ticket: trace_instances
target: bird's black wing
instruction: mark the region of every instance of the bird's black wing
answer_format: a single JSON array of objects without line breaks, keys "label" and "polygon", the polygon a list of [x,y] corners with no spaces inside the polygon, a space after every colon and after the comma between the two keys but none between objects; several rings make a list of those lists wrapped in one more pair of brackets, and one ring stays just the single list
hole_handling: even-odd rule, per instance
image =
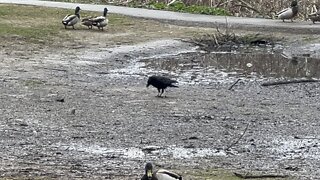
[{"label": "bird's black wing", "polygon": [[161,76],[157,76],[157,80],[167,85],[169,85],[173,83],[177,83],[177,81],[169,79],[169,78]]}]

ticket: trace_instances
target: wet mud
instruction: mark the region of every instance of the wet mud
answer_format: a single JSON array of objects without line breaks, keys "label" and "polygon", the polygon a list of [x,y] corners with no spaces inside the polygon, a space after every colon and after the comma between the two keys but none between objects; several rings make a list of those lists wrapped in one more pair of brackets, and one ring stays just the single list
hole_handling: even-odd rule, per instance
[{"label": "wet mud", "polygon": [[[318,83],[293,84],[268,87],[262,87],[261,82],[280,79],[319,78],[319,58],[312,48],[319,45],[307,45],[303,52],[287,51],[294,48],[275,47],[246,49],[234,52],[204,52],[192,44],[177,40],[168,39],[124,46],[75,49],[68,51],[42,51],[32,54],[19,54],[1,53],[0,87],[2,102],[0,106],[1,116],[0,126],[1,148],[1,177],[8,178],[109,179],[138,179],[142,176],[145,162],[151,161],[159,168],[174,169],[188,179],[207,179],[191,173],[196,170],[207,171],[218,169],[226,169],[231,172],[256,172],[289,175],[291,179],[317,179],[320,173],[319,128],[319,115],[320,106],[318,102],[320,87]],[[167,89],[165,98],[156,98],[157,90],[146,86],[147,77],[154,74],[162,74],[179,81],[179,88]],[[227,90],[237,79],[241,79],[231,90]]]}]

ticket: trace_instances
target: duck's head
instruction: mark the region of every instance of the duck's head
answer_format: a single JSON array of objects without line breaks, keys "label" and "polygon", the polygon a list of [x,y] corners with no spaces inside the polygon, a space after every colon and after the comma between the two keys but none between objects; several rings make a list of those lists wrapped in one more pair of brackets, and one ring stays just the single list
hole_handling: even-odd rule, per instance
[{"label": "duck's head", "polygon": [[295,0],[293,0],[291,3],[291,7],[294,7],[298,5],[297,1]]},{"label": "duck's head", "polygon": [[104,8],[104,12],[103,15],[106,16],[108,11],[108,9],[106,8]]},{"label": "duck's head", "polygon": [[75,14],[78,14],[80,10],[81,10],[79,6],[77,6],[75,10]]},{"label": "duck's head", "polygon": [[145,167],[145,175],[147,176],[148,180],[151,180],[152,178],[153,167],[151,163],[147,163]]}]

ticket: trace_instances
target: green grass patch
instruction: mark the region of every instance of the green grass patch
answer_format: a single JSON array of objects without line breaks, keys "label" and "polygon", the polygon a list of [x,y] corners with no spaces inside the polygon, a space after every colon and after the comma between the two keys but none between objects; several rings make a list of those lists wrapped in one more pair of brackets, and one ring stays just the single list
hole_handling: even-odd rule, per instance
[{"label": "green grass patch", "polygon": [[36,87],[41,85],[45,83],[43,80],[35,79],[28,79],[30,80],[25,80],[24,83],[25,86],[32,87]]},{"label": "green grass patch", "polygon": [[[7,44],[11,42],[12,38],[17,39],[16,36],[21,41],[28,43],[41,44],[46,44],[51,45],[55,43],[59,43],[59,40],[63,41],[70,41],[76,38],[81,38],[81,31],[85,30],[88,31],[86,26],[79,25],[82,23],[79,23],[75,26],[77,30],[65,30],[65,29],[61,22],[64,17],[68,14],[74,13],[74,10],[70,9],[49,8],[34,6],[30,6],[12,5],[2,4],[0,7],[0,44]],[[125,16],[113,14],[108,14],[109,24],[112,24],[109,32],[113,32],[117,33],[126,31],[127,27],[137,26],[135,22],[130,18]],[[102,13],[97,12],[81,11],[80,13],[81,17],[93,16],[102,15]]]},{"label": "green grass patch", "polygon": [[[195,5],[187,5],[180,1],[178,1],[172,4],[168,5],[162,2],[150,1],[145,7],[150,9],[163,10],[173,11],[177,12],[181,12],[197,14],[216,15],[229,16],[230,14],[229,12],[224,9],[220,8],[216,8],[212,7]],[[131,1],[128,5],[134,7],[138,6],[136,1]]]},{"label": "green grass patch", "polygon": [[224,170],[196,170],[188,175],[192,176],[195,179],[215,180],[237,180],[241,179],[237,177],[231,173]]},{"label": "green grass patch", "polygon": [[0,35],[3,36],[13,35],[21,37],[27,41],[36,43],[38,42],[42,42],[42,40],[46,40],[47,41],[51,39],[51,37],[58,35],[58,32],[51,26],[41,28],[41,29],[37,27],[20,27],[16,25],[0,23]]},{"label": "green grass patch", "polygon": [[[187,173],[188,176],[190,176],[190,179],[209,180],[240,180],[244,178],[237,177],[234,173],[233,173],[227,170],[221,169],[208,169],[206,170],[194,170],[190,172]],[[284,178],[282,177],[268,178],[264,178],[262,177],[258,179],[265,180],[288,180],[293,178],[291,177]]]},{"label": "green grass patch", "polygon": [[[216,8],[207,6],[193,5],[187,5],[182,2],[183,1],[178,1],[168,6],[166,3],[162,2],[152,1],[145,3],[139,0],[133,0],[126,4],[130,7],[134,7],[151,9],[160,10],[165,10],[179,12],[192,13],[196,14],[217,15],[227,16],[231,15],[228,11],[222,8]],[[81,3],[85,3],[104,4],[108,4],[108,1],[104,0],[50,0],[53,1],[66,2]],[[111,5],[124,4],[120,1],[116,1]]]},{"label": "green grass patch", "polygon": [[68,11],[64,10],[52,9],[33,6],[27,6],[5,5],[0,5],[0,35],[1,39],[5,39],[13,36],[17,36],[23,39],[27,42],[35,43],[44,42],[49,42],[53,41],[56,37],[62,37],[67,36],[61,32],[62,27],[61,20],[67,12]]}]

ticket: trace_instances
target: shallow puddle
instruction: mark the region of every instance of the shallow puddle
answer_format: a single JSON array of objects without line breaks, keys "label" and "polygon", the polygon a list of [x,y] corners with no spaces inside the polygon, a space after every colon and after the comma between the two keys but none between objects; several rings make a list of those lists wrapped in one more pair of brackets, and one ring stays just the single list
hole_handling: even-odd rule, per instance
[{"label": "shallow puddle", "polygon": [[311,52],[304,50],[300,52],[289,52],[288,49],[281,46],[277,46],[275,47],[252,47],[235,51],[227,52],[214,52],[208,53],[193,49],[188,52],[184,49],[176,54],[164,54],[165,51],[152,56],[139,57],[132,61],[127,67],[119,69],[112,70],[112,75],[130,76],[134,75],[141,76],[148,76],[151,74],[164,74],[173,77],[183,84],[207,84],[221,82],[233,82],[238,78],[242,78],[252,80],[258,80],[274,78],[288,79],[299,78],[320,78],[320,71],[317,70],[320,68],[320,59]]},{"label": "shallow puddle", "polygon": [[184,77],[183,81],[190,82],[205,82],[209,80],[221,80],[234,77],[253,78],[298,78],[320,78],[320,73],[318,70],[320,66],[320,62],[319,59],[307,57],[298,57],[290,59],[286,58],[279,53],[271,53],[267,54],[261,53],[213,53],[207,54],[193,53],[189,53],[176,57],[172,57],[164,59],[151,60],[145,61],[145,68],[155,69],[159,71],[175,72],[180,77]]},{"label": "shallow puddle", "polygon": [[169,157],[175,159],[186,159],[199,158],[217,156],[226,156],[226,153],[224,151],[220,151],[216,149],[206,148],[192,148],[172,147],[174,146],[166,147],[158,147],[154,146],[150,147],[146,147],[142,149],[133,147],[127,148],[113,148],[101,147],[97,145],[90,146],[78,145],[74,144],[68,150],[83,152],[91,154],[102,154],[106,156],[110,156],[114,157],[130,159],[142,159],[147,156],[160,158],[163,157]]}]

